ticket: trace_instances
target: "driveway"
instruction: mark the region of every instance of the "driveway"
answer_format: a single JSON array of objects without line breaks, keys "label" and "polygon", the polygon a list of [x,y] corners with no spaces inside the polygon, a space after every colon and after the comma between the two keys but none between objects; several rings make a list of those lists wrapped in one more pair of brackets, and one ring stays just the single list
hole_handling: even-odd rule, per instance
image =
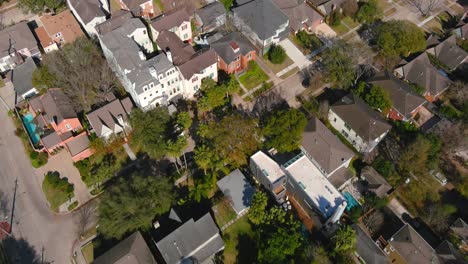
[{"label": "driveway", "polygon": [[3,25],[7,26],[11,25],[16,24],[22,21],[28,21],[35,20],[36,17],[37,19],[37,15],[30,13],[26,14],[20,9],[16,7],[17,8],[12,8],[6,11],[2,12],[0,12],[0,21]]},{"label": "driveway", "polygon": [[412,216],[402,204],[395,198],[394,198],[388,203],[387,207],[391,209],[399,218],[403,220],[403,215],[406,214],[413,218]]},{"label": "driveway", "polygon": [[[0,122],[1,126],[0,133],[0,191],[2,195],[2,210],[6,211],[6,215],[11,216],[11,208],[15,186],[15,180],[17,180],[17,187],[12,232],[16,241],[23,239],[29,244],[33,252],[23,244],[12,242],[5,246],[8,255],[12,259],[11,263],[31,263],[31,253],[38,255],[38,264],[41,258],[39,256],[43,255],[44,262],[63,263],[70,263],[72,243],[76,237],[72,215],[55,215],[50,210],[40,187],[40,183],[25,152],[21,140],[14,135],[15,127],[4,106],[0,104]],[[10,205],[5,208],[3,204]]]},{"label": "driveway", "polygon": [[[12,82],[7,82],[4,87],[1,87],[0,90],[0,96],[3,101],[2,100],[1,104],[5,104],[10,108],[12,109],[14,107],[15,103],[15,99],[16,95],[13,87]],[[3,105],[0,106],[1,107],[3,107]]]},{"label": "driveway", "polygon": [[284,48],[287,54],[292,60],[296,66],[300,69],[302,69],[310,65],[312,63],[311,62],[293,43],[287,38],[279,42],[279,45]]}]

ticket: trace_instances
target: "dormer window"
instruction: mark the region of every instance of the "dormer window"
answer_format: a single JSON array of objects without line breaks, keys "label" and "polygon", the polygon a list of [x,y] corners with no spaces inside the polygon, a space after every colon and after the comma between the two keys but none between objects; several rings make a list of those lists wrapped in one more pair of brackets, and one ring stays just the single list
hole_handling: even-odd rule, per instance
[{"label": "dormer window", "polygon": [[62,36],[61,32],[57,32],[55,35],[56,38],[60,38]]},{"label": "dormer window", "polygon": [[148,90],[148,86],[146,84],[144,87],[143,85],[143,90],[146,91]]},{"label": "dormer window", "polygon": [[150,88],[153,88],[154,87],[154,83],[152,81],[149,85]]},{"label": "dormer window", "polygon": [[232,41],[230,44],[230,46],[234,53],[236,53],[240,51],[240,48],[236,41]]}]

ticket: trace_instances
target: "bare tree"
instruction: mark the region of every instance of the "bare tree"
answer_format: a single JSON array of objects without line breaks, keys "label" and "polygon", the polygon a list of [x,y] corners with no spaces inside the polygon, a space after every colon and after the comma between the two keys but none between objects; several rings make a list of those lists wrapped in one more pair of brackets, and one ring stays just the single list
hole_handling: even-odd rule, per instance
[{"label": "bare tree", "polygon": [[76,226],[77,230],[76,231],[79,238],[83,238],[83,237],[88,229],[89,230],[96,222],[96,204],[93,202],[89,202],[77,210],[75,214],[75,218]]},{"label": "bare tree", "polygon": [[417,8],[417,9],[421,14],[423,17],[427,16],[439,6],[440,2],[440,0],[410,0],[411,5],[412,5]]},{"label": "bare tree", "polygon": [[381,227],[384,222],[384,218],[383,214],[379,211],[375,211],[363,218],[363,222],[366,227],[370,232],[371,233],[375,233]]}]

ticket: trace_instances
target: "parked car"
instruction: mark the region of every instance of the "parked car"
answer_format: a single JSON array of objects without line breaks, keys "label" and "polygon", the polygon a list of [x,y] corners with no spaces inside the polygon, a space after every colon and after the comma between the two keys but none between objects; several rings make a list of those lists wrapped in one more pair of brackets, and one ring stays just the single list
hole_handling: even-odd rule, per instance
[{"label": "parked car", "polygon": [[446,179],[445,175],[438,171],[432,170],[431,172],[430,170],[430,175],[436,179],[442,186],[445,186],[447,183],[447,177]]}]

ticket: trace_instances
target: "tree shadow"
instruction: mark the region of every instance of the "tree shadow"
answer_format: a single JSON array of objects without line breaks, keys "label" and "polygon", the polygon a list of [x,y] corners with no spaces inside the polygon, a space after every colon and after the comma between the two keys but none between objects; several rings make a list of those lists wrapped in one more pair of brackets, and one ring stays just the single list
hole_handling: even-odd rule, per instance
[{"label": "tree shadow", "polygon": [[236,249],[238,250],[238,254],[236,259],[236,263],[255,263],[255,262],[257,258],[257,250],[255,241],[249,235],[245,234],[239,234],[238,237],[238,243]]},{"label": "tree shadow", "polygon": [[[47,263],[41,260],[41,258],[36,250],[33,246],[29,244],[29,242],[23,239],[16,239],[11,236],[5,239],[0,243],[0,254],[4,253],[7,261],[6,263],[32,264]],[[2,250],[5,252],[1,252]],[[0,257],[0,261],[2,260]]]},{"label": "tree shadow", "polygon": [[10,212],[9,208],[11,205],[9,204],[9,200],[6,194],[0,190],[0,217],[3,216],[8,216],[9,212]]}]

